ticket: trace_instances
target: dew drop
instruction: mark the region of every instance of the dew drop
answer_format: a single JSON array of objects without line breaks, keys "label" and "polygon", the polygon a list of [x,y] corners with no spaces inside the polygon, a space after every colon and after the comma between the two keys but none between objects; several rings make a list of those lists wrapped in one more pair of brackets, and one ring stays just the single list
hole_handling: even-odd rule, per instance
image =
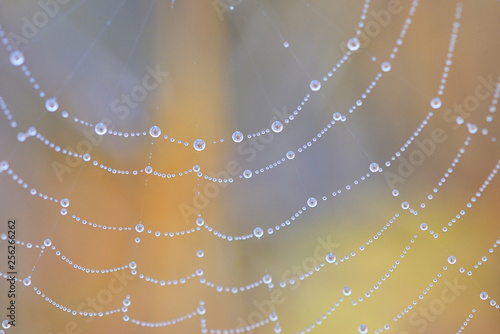
[{"label": "dew drop", "polygon": [[276,133],[278,133],[282,131],[283,129],[283,125],[280,121],[276,121],[272,123],[272,130]]},{"label": "dew drop", "polygon": [[25,286],[29,286],[31,283],[31,279],[28,277],[23,279],[23,283]]},{"label": "dew drop", "polygon": [[203,250],[198,250],[196,254],[197,256],[197,257],[201,258],[205,255],[204,254]]},{"label": "dew drop", "polygon": [[402,209],[407,210],[409,207],[409,203],[405,201],[405,203],[404,201],[401,205]]},{"label": "dew drop", "polygon": [[286,157],[290,160],[294,159],[295,155],[296,154],[292,151],[288,151],[286,155]]},{"label": "dew drop", "polygon": [[24,56],[24,54],[19,50],[15,50],[11,52],[9,57],[11,64],[15,66],[19,66],[23,64],[25,59]]},{"label": "dew drop", "polygon": [[390,62],[386,61],[381,64],[381,69],[383,72],[387,72],[391,70],[391,66]]},{"label": "dew drop", "polygon": [[289,42],[285,41],[283,44],[284,47],[287,48],[289,47]]},{"label": "dew drop", "polygon": [[328,263],[334,263],[336,261],[336,257],[334,253],[328,253],[325,258]]},{"label": "dew drop", "polygon": [[368,333],[368,328],[365,324],[361,324],[358,328],[358,330],[360,334],[364,334]]},{"label": "dew drop", "polygon": [[263,276],[263,282],[266,284],[270,284],[272,282],[272,278],[271,275],[267,274]]},{"label": "dew drop", "polygon": [[434,109],[439,109],[441,107],[442,103],[440,98],[439,97],[436,97],[432,98],[430,102],[430,106]]},{"label": "dew drop", "polygon": [[312,197],[310,197],[307,201],[308,206],[312,208],[316,206],[317,205],[317,201],[316,198]]},{"label": "dew drop", "polygon": [[488,299],[488,295],[487,293],[483,291],[483,292],[480,293],[480,297],[483,301],[484,300]]},{"label": "dew drop", "polygon": [[457,116],[456,118],[456,122],[459,126],[460,125],[464,123],[464,118],[461,116]]},{"label": "dew drop", "polygon": [[262,228],[258,227],[256,227],[253,232],[253,235],[254,233],[255,237],[260,238],[262,237],[264,232]]},{"label": "dew drop", "polygon": [[205,146],[205,142],[201,139],[196,139],[193,144],[194,147],[196,151],[200,151],[204,150]]},{"label": "dew drop", "polygon": [[244,136],[243,136],[242,132],[238,131],[236,131],[232,134],[232,138],[235,143],[239,143],[243,140]]},{"label": "dew drop", "polygon": [[196,224],[201,227],[202,226],[204,225],[204,219],[200,217],[198,219],[197,217]]},{"label": "dew drop", "polygon": [[47,238],[47,239],[44,240],[44,244],[46,247],[50,247],[52,245],[52,241],[51,240]]},{"label": "dew drop", "polygon": [[344,287],[342,291],[342,293],[346,296],[352,295],[351,294],[351,289],[348,287]]},{"label": "dew drop", "polygon": [[281,333],[281,326],[280,328],[279,324],[276,324],[274,328],[274,332],[277,333]]},{"label": "dew drop", "polygon": [[5,160],[4,160],[0,162],[0,171],[3,171],[8,169],[9,167],[9,165],[7,161]]},{"label": "dew drop", "polygon": [[470,134],[475,134],[478,130],[478,129],[477,125],[469,123],[467,123],[468,130]]},{"label": "dew drop", "polygon": [[360,45],[360,43],[357,37],[352,37],[354,38],[349,39],[347,43],[347,46],[350,51],[355,51],[359,49]]},{"label": "dew drop", "polygon": [[243,173],[243,176],[247,179],[249,179],[252,175],[252,171],[251,171],[247,169],[247,171],[246,169]]},{"label": "dew drop", "polygon": [[456,257],[452,255],[448,257],[448,263],[451,264],[455,264],[456,262]]},{"label": "dew drop", "polygon": [[149,133],[152,136],[150,137],[156,138],[160,136],[161,134],[161,129],[157,126],[155,125],[150,128]]},{"label": "dew drop", "polygon": [[333,115],[333,119],[336,121],[340,121],[342,117],[341,113],[339,112],[334,112]]},{"label": "dew drop", "polygon": [[427,224],[426,223],[422,223],[420,226],[420,228],[422,231],[426,231],[428,228]]},{"label": "dew drop", "polygon": [[152,172],[153,171],[151,166],[146,166],[144,170],[146,172],[144,173],[151,174]]},{"label": "dew drop", "polygon": [[50,112],[55,112],[58,108],[58,103],[55,97],[54,97],[46,100],[45,105],[46,110]]},{"label": "dew drop", "polygon": [[63,207],[68,207],[70,203],[69,200],[70,199],[64,198],[60,200],[60,205]]},{"label": "dew drop", "polygon": [[137,267],[136,262],[133,261],[129,263],[129,268],[132,269],[136,269]]},{"label": "dew drop", "polygon": [[87,153],[83,155],[83,160],[87,162],[90,161],[91,157],[90,154]]},{"label": "dew drop", "polygon": [[204,315],[206,312],[206,311],[205,307],[201,305],[201,307],[200,305],[197,309],[197,313],[200,315]]},{"label": "dew drop", "polygon": [[317,80],[312,80],[310,84],[310,87],[312,91],[319,91],[321,87],[321,83]]},{"label": "dew drop", "polygon": [[4,320],[2,323],[2,327],[5,329],[7,329],[11,327],[11,326],[8,320]]},{"label": "dew drop", "polygon": [[95,130],[96,134],[100,135],[104,135],[107,131],[107,126],[103,123],[97,123],[95,126]]},{"label": "dew drop", "polygon": [[369,168],[372,173],[375,173],[379,171],[379,169],[380,169],[378,164],[374,162],[370,164]]},{"label": "dew drop", "polygon": [[139,223],[135,226],[135,230],[139,233],[142,233],[144,230],[144,225],[140,223]]},{"label": "dew drop", "polygon": [[17,140],[20,142],[24,142],[26,140],[26,136],[25,133],[21,132],[19,132],[17,136]]},{"label": "dew drop", "polygon": [[397,189],[393,189],[392,194],[394,197],[400,196],[399,195],[399,191]]}]

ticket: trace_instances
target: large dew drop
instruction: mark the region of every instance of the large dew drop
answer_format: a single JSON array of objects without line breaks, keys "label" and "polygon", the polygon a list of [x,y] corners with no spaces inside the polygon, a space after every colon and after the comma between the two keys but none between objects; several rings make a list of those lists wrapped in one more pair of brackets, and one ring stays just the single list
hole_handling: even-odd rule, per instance
[{"label": "large dew drop", "polygon": [[437,109],[441,107],[442,103],[440,98],[439,97],[435,97],[431,99],[430,104],[433,109]]},{"label": "large dew drop", "polygon": [[312,91],[319,91],[321,87],[321,83],[317,80],[312,80],[310,84],[310,87]]},{"label": "large dew drop", "polygon": [[308,206],[312,208],[316,206],[317,205],[317,201],[314,197],[310,197],[307,201]]},{"label": "large dew drop", "polygon": [[15,66],[19,66],[23,64],[25,59],[24,56],[24,55],[20,50],[16,50],[11,52],[9,57],[11,64]]},{"label": "large dew drop", "polygon": [[104,135],[107,131],[107,126],[103,123],[97,123],[95,126],[95,130],[96,134],[100,135]]},{"label": "large dew drop", "polygon": [[236,131],[232,134],[232,138],[235,143],[239,143],[243,140],[244,136],[243,136],[242,132],[238,131]]},{"label": "large dew drop", "polygon": [[55,97],[54,97],[46,100],[45,105],[46,110],[50,112],[56,112],[59,106],[57,101]]},{"label": "large dew drop", "polygon": [[352,37],[354,38],[349,39],[347,43],[347,46],[350,51],[355,51],[359,49],[360,45],[360,43],[357,37]]},{"label": "large dew drop", "polygon": [[160,136],[161,134],[161,129],[157,126],[155,125],[150,128],[149,133],[152,136],[150,137],[156,138]]},{"label": "large dew drop", "polygon": [[374,162],[370,164],[369,168],[372,173],[375,173],[379,171],[379,169],[380,169],[378,164]]},{"label": "large dew drop", "polygon": [[194,148],[196,151],[200,151],[204,150],[205,146],[205,142],[201,139],[196,139],[193,144]]},{"label": "large dew drop", "polygon": [[328,263],[334,263],[336,261],[336,257],[334,253],[328,253],[325,258]]},{"label": "large dew drop", "polygon": [[255,237],[260,238],[262,237],[264,232],[262,228],[258,227],[256,227],[253,232],[253,235],[254,233]]},{"label": "large dew drop", "polygon": [[278,133],[282,131],[283,129],[283,125],[280,121],[276,121],[272,123],[272,130],[276,133]]},{"label": "large dew drop", "polygon": [[387,72],[391,70],[391,66],[390,62],[386,61],[381,64],[381,69],[383,72]]}]

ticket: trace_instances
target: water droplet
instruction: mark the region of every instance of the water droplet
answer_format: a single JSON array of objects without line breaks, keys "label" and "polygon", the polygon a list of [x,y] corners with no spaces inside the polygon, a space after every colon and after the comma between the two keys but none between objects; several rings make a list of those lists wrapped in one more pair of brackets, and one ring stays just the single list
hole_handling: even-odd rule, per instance
[{"label": "water droplet", "polygon": [[409,203],[405,201],[405,202],[402,203],[401,206],[404,210],[407,210],[409,207]]},{"label": "water droplet", "polygon": [[270,284],[272,281],[272,277],[268,274],[267,274],[263,276],[263,282],[266,284]]},{"label": "water droplet", "polygon": [[47,238],[47,239],[44,240],[44,244],[46,247],[50,247],[52,245],[52,241],[51,240]]},{"label": "water droplet", "polygon": [[202,226],[204,225],[204,219],[200,217],[201,218],[197,218],[196,223],[197,225],[201,227]]},{"label": "water droplet", "polygon": [[383,72],[387,72],[391,70],[391,66],[390,62],[386,61],[381,64],[381,69]]},{"label": "water droplet", "polygon": [[281,326],[280,328],[279,324],[276,324],[274,328],[274,332],[277,333],[281,333]]},{"label": "water droplet", "polygon": [[146,166],[144,170],[146,172],[144,173],[151,174],[152,172],[152,167],[150,166]]},{"label": "water droplet", "polygon": [[396,197],[399,195],[399,190],[395,189],[393,189],[392,194],[395,198]]},{"label": "water droplet", "polygon": [[336,122],[337,121],[341,120],[342,116],[340,112],[334,112],[333,114],[333,118]]},{"label": "water droplet", "polygon": [[29,286],[31,283],[31,279],[28,277],[23,279],[23,283],[25,286]]},{"label": "water droplet", "polygon": [[456,257],[452,255],[448,257],[448,263],[451,264],[455,264],[456,262]]},{"label": "water droplet", "polygon": [[205,142],[201,139],[196,139],[193,144],[194,147],[196,151],[200,151],[204,150],[205,146]]},{"label": "water droplet", "polygon": [[289,42],[285,41],[283,44],[284,47],[287,48],[289,47]]},{"label": "water droplet", "polygon": [[90,154],[87,153],[83,155],[83,160],[87,162],[91,160],[91,158]]},{"label": "water droplet", "polygon": [[272,130],[276,133],[278,133],[282,131],[283,129],[283,125],[280,121],[276,121],[272,123]]},{"label": "water droplet", "polygon": [[95,126],[95,130],[96,134],[100,135],[104,135],[107,131],[107,126],[103,123],[97,123]]},{"label": "water droplet", "polygon": [[352,295],[351,294],[351,289],[348,287],[344,287],[342,291],[342,293],[346,296]]},{"label": "water droplet", "polygon": [[289,160],[294,159],[295,155],[296,154],[292,151],[288,151],[286,155],[286,156]]},{"label": "water droplet", "polygon": [[140,223],[139,223],[135,226],[135,230],[139,233],[142,233],[144,230],[144,225]]},{"label": "water droplet", "polygon": [[232,138],[235,143],[239,143],[243,140],[244,136],[243,136],[242,132],[238,131],[236,131],[232,134]]},{"label": "water droplet", "polygon": [[317,80],[312,80],[310,84],[310,87],[312,91],[319,91],[321,87],[321,83]]},{"label": "water droplet", "polygon": [[441,107],[442,103],[440,98],[439,97],[436,97],[432,98],[430,102],[430,106],[434,109],[437,109]]},{"label": "water droplet", "polygon": [[246,169],[243,173],[243,176],[247,179],[249,179],[252,175],[252,171],[251,171],[247,169],[247,171]]},{"label": "water droplet", "polygon": [[272,312],[269,316],[269,319],[274,322],[278,320],[278,316],[277,316],[276,312]]},{"label": "water droplet", "polygon": [[156,138],[160,136],[161,134],[161,129],[157,126],[155,125],[150,128],[149,133],[152,136],[150,137]]},{"label": "water droplet", "polygon": [[374,162],[370,164],[369,168],[372,173],[375,173],[379,171],[379,169],[380,169],[378,164]]},{"label": "water droplet", "polygon": [[3,171],[8,169],[9,167],[9,165],[7,161],[5,160],[4,160],[0,162],[0,171]]},{"label": "water droplet", "polygon": [[426,223],[422,223],[420,226],[420,228],[422,231],[426,231],[428,228],[427,224]]},{"label": "water droplet", "polygon": [[334,253],[328,253],[325,258],[328,263],[334,263],[336,261],[336,257]]},{"label": "water droplet", "polygon": [[64,198],[60,200],[60,205],[63,207],[68,207],[70,203],[69,200],[70,199]]},{"label": "water droplet", "polygon": [[262,237],[264,232],[262,228],[258,227],[256,227],[253,232],[253,235],[254,233],[255,237],[260,238]]},{"label": "water droplet", "polygon": [[23,64],[25,59],[24,56],[24,54],[19,50],[15,50],[11,52],[9,57],[11,64],[15,66],[19,66]]},{"label": "water droplet", "polygon": [[195,172],[199,172],[200,170],[200,166],[198,165],[194,165],[193,168],[194,173]]},{"label": "water droplet", "polygon": [[201,258],[205,255],[204,254],[203,250],[198,250],[196,254],[197,256],[197,257]]},{"label": "water droplet", "polygon": [[136,262],[132,261],[131,263],[130,261],[129,268],[132,269],[136,269],[137,267]]},{"label": "water droplet", "polygon": [[316,206],[317,205],[317,201],[314,197],[310,197],[307,201],[308,206],[312,208]]},{"label": "water droplet", "polygon": [[467,125],[469,133],[474,134],[478,131],[478,129],[477,125],[471,123],[467,123]]},{"label": "water droplet", "polygon": [[206,312],[206,311],[205,307],[201,305],[201,307],[200,305],[197,309],[197,313],[200,315],[204,315]]},{"label": "water droplet", "polygon": [[360,43],[357,37],[352,37],[354,38],[349,39],[347,43],[347,46],[350,51],[355,51],[359,49],[360,45]]},{"label": "water droplet", "polygon": [[58,103],[55,97],[54,97],[46,100],[45,105],[46,110],[50,112],[55,112],[58,108]]},{"label": "water droplet", "polygon": [[464,118],[460,116],[457,116],[456,119],[456,123],[460,125],[464,123]]},{"label": "water droplet", "polygon": [[365,324],[361,324],[358,328],[358,330],[360,334],[364,334],[368,333],[368,328]]},{"label": "water droplet", "polygon": [[21,132],[20,131],[17,135],[17,140],[20,142],[24,142],[26,140],[26,136],[25,133]]},{"label": "water droplet", "polygon": [[483,292],[480,293],[480,297],[483,301],[484,300],[488,299],[488,295],[487,293],[483,291]]},{"label": "water droplet", "polygon": [[2,323],[2,327],[5,329],[7,329],[11,327],[11,326],[8,320],[4,320]]}]

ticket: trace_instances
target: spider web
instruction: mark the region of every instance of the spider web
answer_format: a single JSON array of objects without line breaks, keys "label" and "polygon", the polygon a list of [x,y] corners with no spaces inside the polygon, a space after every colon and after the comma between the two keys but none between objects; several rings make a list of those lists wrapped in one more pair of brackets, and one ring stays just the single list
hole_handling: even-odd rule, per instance
[{"label": "spider web", "polygon": [[2,300],[7,308],[11,300],[8,263],[9,220],[16,220],[15,327],[4,321],[1,333],[55,333],[148,332],[185,333],[329,333],[334,330],[345,333],[491,332],[498,327],[498,256],[495,251],[500,242],[497,171],[500,167],[496,110],[500,89],[495,33],[498,29],[498,3],[465,1],[437,4],[415,1],[233,1],[193,2],[56,0],[37,3],[5,1],[0,16],[2,44],[0,72],[2,219],[1,235],[2,261]]}]

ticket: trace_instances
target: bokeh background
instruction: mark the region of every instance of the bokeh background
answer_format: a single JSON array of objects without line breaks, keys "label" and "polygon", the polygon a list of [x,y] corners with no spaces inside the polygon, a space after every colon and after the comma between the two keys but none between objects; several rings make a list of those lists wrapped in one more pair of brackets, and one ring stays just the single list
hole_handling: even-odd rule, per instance
[{"label": "bokeh background", "polygon": [[[347,122],[337,124],[309,149],[277,168],[215,189],[215,196],[205,196],[210,182],[191,174],[166,180],[149,174],[117,175],[53,151],[33,137],[19,143],[16,135],[32,126],[60,147],[90,153],[93,159],[118,169],[139,170],[148,165],[166,173],[178,173],[199,164],[205,174],[220,175],[233,169],[260,169],[310,141],[332,118],[334,111],[344,114],[358,100],[389,55],[411,5],[409,1],[372,1],[365,22],[378,22],[374,15],[395,5],[402,8],[349,59],[310,99],[296,118],[279,134],[269,134],[265,139],[234,144],[229,137],[237,129],[246,134],[266,128],[284,112],[290,114],[310,91],[309,82],[323,77],[344,54],[343,44],[354,35],[364,0],[258,1],[191,1],[74,0],[57,2],[57,9],[33,35],[18,45],[34,78],[48,96],[41,99],[19,67],[11,66],[6,48],[0,48],[0,93],[18,125],[12,129],[3,114],[0,119],[0,156],[26,183],[51,196],[70,199],[69,214],[62,217],[59,205],[41,200],[16,184],[6,173],[1,173],[1,233],[6,233],[8,218],[17,218],[17,239],[39,245],[47,238],[72,261],[90,268],[114,268],[136,261],[139,272],[159,279],[174,280],[203,268],[206,279],[224,286],[244,286],[270,273],[280,296],[273,306],[283,333],[296,333],[313,324],[340,298],[346,285],[353,291],[332,314],[311,330],[318,333],[357,333],[359,325],[366,324],[370,334],[389,323],[392,333],[456,333],[474,307],[476,311],[464,333],[497,333],[500,310],[478,297],[483,290],[500,301],[498,253],[488,253],[500,236],[499,183],[495,178],[470,209],[465,207],[500,159],[498,118],[486,123],[492,92],[465,119],[480,128],[472,136],[465,125],[457,128],[443,117],[446,110],[474,95],[483,78],[497,80],[499,73],[500,2],[463,0],[463,15],[441,108],[418,138],[429,138],[435,129],[443,129],[446,139],[397,188],[400,194],[395,198],[383,175],[397,172],[398,159],[389,169],[382,165],[407,141],[430,110],[429,102],[439,88],[457,1],[421,2],[392,68]],[[200,316],[166,328],[146,328],[122,321],[122,312],[98,319],[73,316],[50,305],[34,292],[33,286],[64,306],[96,312],[119,308],[126,295],[131,295],[130,317],[158,323],[190,313],[205,301],[207,328],[234,328],[268,317],[272,292],[265,286],[236,294],[216,291],[193,280],[177,286],[160,287],[136,278],[126,269],[123,274],[88,274],[74,269],[50,252],[17,247],[19,277],[31,276],[31,286],[18,285],[17,324],[4,333],[200,333]],[[227,242],[205,232],[173,238],[92,228],[70,219],[72,214],[101,225],[134,227],[140,221],[151,231],[178,231],[194,228],[198,210],[209,226],[228,235],[249,234],[258,226],[267,229],[289,219],[312,196],[320,200],[316,209],[307,211],[289,227],[257,240]],[[5,0],[0,5],[0,24],[5,32],[22,35],[23,26],[46,7],[37,2]],[[355,250],[356,255],[344,264],[328,265],[310,278],[282,289],[278,284],[290,270],[310,271],[326,253],[325,242],[336,250],[337,260]],[[169,73],[142,101],[116,113],[113,103],[142,83],[150,68]],[[92,129],[72,120],[73,116],[94,124],[106,118],[118,132],[142,132],[157,124],[163,135],[153,142],[150,136],[127,138],[112,136],[97,137]],[[456,168],[424,210],[418,207],[445,174],[468,134],[473,138]],[[370,162],[377,162],[385,169],[332,200],[330,194],[368,173]],[[399,259],[401,263],[368,299],[364,295]],[[401,216],[373,244],[365,245],[397,212]],[[60,108],[55,114],[45,111],[45,99],[56,95]],[[440,229],[463,209],[467,212],[446,234]],[[444,275],[421,301],[418,297],[439,272]],[[1,240],[0,272],[6,273],[6,242]],[[392,319],[415,300],[419,303],[396,323]],[[470,270],[485,254],[489,258],[469,276],[458,268]],[[200,137],[208,146],[198,153],[190,144]],[[417,217],[400,208],[403,200],[419,211]],[[436,239],[418,227],[424,222],[440,236]],[[7,305],[6,281],[2,278],[0,300]],[[255,329],[255,333],[273,333],[274,323]],[[189,147],[162,139],[164,134],[189,143]],[[405,258],[399,257],[414,235],[418,236]],[[445,262],[451,254],[458,259],[454,266]],[[415,144],[401,155],[407,158],[416,148]],[[71,115],[67,120],[59,116],[64,109]],[[89,148],[81,142],[95,140]],[[362,296],[363,303],[351,304]],[[195,255],[201,248],[205,257]]]}]

